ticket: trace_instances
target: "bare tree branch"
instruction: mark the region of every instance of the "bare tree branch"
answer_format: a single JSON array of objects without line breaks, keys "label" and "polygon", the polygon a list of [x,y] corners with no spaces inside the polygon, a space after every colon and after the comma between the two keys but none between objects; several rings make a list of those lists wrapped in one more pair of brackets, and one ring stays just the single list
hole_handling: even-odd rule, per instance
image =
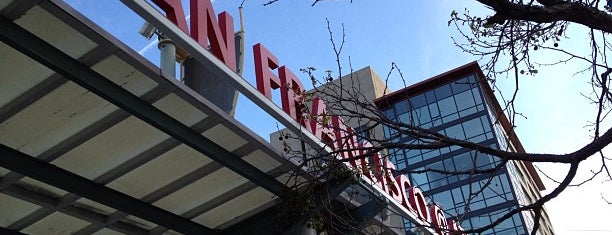
[{"label": "bare tree branch", "polygon": [[603,31],[608,33],[612,33],[612,16],[606,12],[599,10],[580,1],[538,1],[549,3],[543,6],[516,3],[506,0],[477,0],[477,1],[490,7],[497,13],[487,19],[487,23],[503,24],[506,20],[517,20],[528,21],[538,23],[549,23],[561,21],[567,21],[577,23],[594,29]]}]

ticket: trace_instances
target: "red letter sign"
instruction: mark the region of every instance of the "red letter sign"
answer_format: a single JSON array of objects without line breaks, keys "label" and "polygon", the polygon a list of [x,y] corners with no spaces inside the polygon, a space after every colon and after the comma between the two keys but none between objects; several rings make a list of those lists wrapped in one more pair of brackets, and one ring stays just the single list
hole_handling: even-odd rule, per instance
[{"label": "red letter sign", "polygon": [[428,223],[430,220],[431,222],[427,208],[427,206],[424,195],[420,189],[416,187],[411,187],[409,190],[409,196],[410,194],[409,200],[411,208],[415,211],[417,215],[424,223]]},{"label": "red letter sign", "polygon": [[400,186],[398,180],[397,182],[396,177],[393,177],[393,174],[396,169],[396,168],[393,163],[386,158],[386,172],[387,170],[386,177],[387,184],[388,186],[387,191],[392,197],[396,201],[401,203],[402,201],[403,193]]},{"label": "red letter sign", "polygon": [[334,149],[337,149],[332,128],[331,129],[332,123],[331,116],[329,116],[327,112],[326,105],[323,100],[319,97],[315,97],[312,102],[311,121],[310,121],[312,133],[326,144],[327,144]]},{"label": "red letter sign", "polygon": [[466,233],[462,233],[463,229],[461,225],[456,221],[452,219],[448,219],[447,222],[448,222],[448,226],[451,232],[452,231],[453,231],[452,235],[466,235]]},{"label": "red letter sign", "polygon": [[[362,166],[358,166],[355,161],[354,157],[358,156],[357,148],[359,147],[357,140],[352,128],[345,126],[343,119],[338,116],[332,116],[332,124],[334,129],[336,144],[341,151],[340,157],[344,159],[354,159],[350,161],[354,168],[362,168]],[[367,169],[360,169],[362,170],[368,170]]]},{"label": "red letter sign", "polygon": [[182,5],[180,0],[151,0],[165,12],[168,19],[177,25],[180,29],[186,33],[189,33]]},{"label": "red letter sign", "polygon": [[434,204],[433,204],[431,205],[430,206],[430,215],[432,219],[432,224],[438,234],[448,234],[448,229],[449,227],[443,211],[442,210],[438,205]]},{"label": "red letter sign", "polygon": [[282,66],[277,70],[279,71],[281,95],[282,107],[284,111],[288,114],[295,120],[301,123],[303,122],[303,115],[301,107],[301,96],[304,91],[303,85],[297,76],[290,71],[286,66]]},{"label": "red letter sign", "polygon": [[259,43],[253,46],[254,57],[256,78],[257,89],[269,99],[272,100],[271,93],[271,88],[275,89],[279,88],[280,82],[279,78],[270,71],[270,69],[275,69],[279,67],[278,59],[269,52],[262,44]]},{"label": "red letter sign", "polygon": [[234,71],[236,71],[236,60],[235,43],[233,31],[233,18],[226,12],[219,13],[219,24],[218,24],[211,4],[209,0],[190,0],[191,24],[191,37],[195,39],[199,44],[206,48],[208,47],[207,40],[210,40],[210,46],[213,53],[217,58],[221,60]]}]

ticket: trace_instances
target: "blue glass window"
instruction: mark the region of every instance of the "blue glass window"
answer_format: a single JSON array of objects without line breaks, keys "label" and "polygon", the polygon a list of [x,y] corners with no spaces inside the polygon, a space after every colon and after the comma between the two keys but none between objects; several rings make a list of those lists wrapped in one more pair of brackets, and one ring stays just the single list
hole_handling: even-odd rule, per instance
[{"label": "blue glass window", "polygon": [[398,115],[405,113],[409,110],[409,106],[407,100],[404,100],[399,102],[394,105],[395,109],[395,113]]},{"label": "blue glass window", "polygon": [[478,135],[484,134],[484,130],[480,118],[476,118],[465,122],[463,122],[463,127],[465,131],[465,135],[467,139],[471,138]]},{"label": "blue glass window", "polygon": [[410,117],[410,113],[404,113],[397,116],[397,121],[401,123],[408,124],[414,124],[411,119]]},{"label": "blue glass window", "polygon": [[438,100],[439,100],[443,99],[452,95],[452,91],[450,85],[446,85],[439,87],[434,90],[436,96]]},{"label": "blue glass window", "polygon": [[426,92],[425,94],[427,101],[428,104],[435,103],[437,100],[433,91],[433,90]]},{"label": "blue glass window", "polygon": [[424,94],[420,94],[422,95],[418,95],[410,99],[411,103],[413,108],[418,108],[427,104],[427,102]]},{"label": "blue glass window", "polygon": [[466,138],[465,137],[462,126],[461,124],[458,124],[445,129],[445,133],[448,137],[462,140]]},{"label": "blue glass window", "polygon": [[439,112],[437,103],[433,103],[429,105],[430,117],[431,115],[432,119],[434,119],[440,116],[440,112]]},{"label": "blue glass window", "polygon": [[453,157],[457,171],[465,171],[469,170],[473,168],[473,165],[470,153],[468,152],[465,153],[458,156],[455,156]]},{"label": "blue glass window", "polygon": [[484,167],[489,165],[489,164],[493,163],[491,156],[484,154],[477,154],[475,157],[476,167],[480,168],[484,168]]},{"label": "blue glass window", "polygon": [[457,103],[457,109],[460,110],[464,110],[468,108],[473,107],[476,105],[474,98],[471,91],[468,90],[455,95],[455,100]]},{"label": "blue glass window", "polygon": [[443,117],[453,114],[457,112],[457,108],[454,101],[454,99],[452,96],[445,99],[439,101],[438,104],[440,112],[440,115]]},{"label": "blue glass window", "polygon": [[444,192],[443,192],[433,195],[434,201],[440,204],[441,204],[443,209],[447,209],[454,208],[454,202],[450,191],[446,191]]},{"label": "blue glass window", "polygon": [[474,84],[470,82],[469,82],[467,78],[463,78],[452,83],[451,85],[454,93],[456,94],[470,89]]},{"label": "blue glass window", "polygon": [[386,117],[390,119],[393,119],[395,116],[395,112],[394,114],[393,108],[389,108],[383,111],[383,112],[385,116]]},{"label": "blue glass window", "polygon": [[431,118],[429,113],[428,106],[425,106],[418,108],[413,111],[413,117],[418,121],[414,123],[422,124],[430,122]]}]

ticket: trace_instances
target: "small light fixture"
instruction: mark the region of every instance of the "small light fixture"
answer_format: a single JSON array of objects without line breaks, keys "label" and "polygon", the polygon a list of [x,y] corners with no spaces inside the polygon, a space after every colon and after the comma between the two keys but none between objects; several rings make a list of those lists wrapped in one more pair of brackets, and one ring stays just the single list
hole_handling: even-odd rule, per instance
[{"label": "small light fixture", "polygon": [[149,40],[151,39],[153,35],[157,32],[157,29],[151,24],[147,22],[145,22],[141,27],[139,31],[140,34]]}]

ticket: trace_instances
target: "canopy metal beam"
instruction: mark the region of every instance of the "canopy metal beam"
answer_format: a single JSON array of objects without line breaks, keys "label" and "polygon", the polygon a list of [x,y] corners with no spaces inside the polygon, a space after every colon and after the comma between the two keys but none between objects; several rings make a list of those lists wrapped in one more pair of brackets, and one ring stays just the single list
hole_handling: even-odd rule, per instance
[{"label": "canopy metal beam", "polygon": [[17,231],[16,231],[4,228],[5,227],[0,227],[0,232],[1,234],[12,235],[28,235]]},{"label": "canopy metal beam", "polygon": [[0,17],[0,40],[35,60],[101,97],[173,137],[255,183],[277,195],[284,191],[288,191],[290,189],[278,181],[222,147],[148,103],[99,74],[46,42],[27,31],[5,17]]},{"label": "canopy metal beam", "polygon": [[[149,149],[137,155],[124,163],[93,179],[94,182],[105,185],[133,170],[147,162],[176,147],[181,143],[172,138],[168,138],[168,139]],[[54,207],[44,207],[15,222],[7,228],[18,230],[28,227],[38,221],[36,218],[41,219],[64,207],[69,206],[81,198],[81,196],[70,193],[63,196],[56,202]],[[194,125],[193,126],[194,129],[202,132],[212,126],[212,123],[216,123],[216,118],[209,117]],[[18,177],[12,184],[16,182],[23,177]],[[111,224],[108,220],[104,225]],[[40,160],[48,162],[45,158]],[[0,182],[5,182],[4,180],[0,180]],[[147,200],[143,202],[150,203]],[[92,224],[100,227],[98,224]]]},{"label": "canopy metal beam", "polygon": [[[44,152],[35,157],[46,162],[51,162],[65,154],[76,147],[86,142],[115,125],[131,116],[123,110],[118,109],[112,112],[90,125],[66,139],[58,143]],[[10,172],[0,180],[0,191],[1,191],[22,179],[24,177],[14,172]],[[154,102],[160,99],[168,93],[160,88],[155,88],[142,96],[142,99],[149,102]]]},{"label": "canopy metal beam", "polygon": [[48,184],[73,193],[105,205],[125,212],[161,225],[170,229],[187,234],[215,234],[215,231],[202,225],[155,206],[143,202],[137,199],[105,186],[96,183],[88,179],[70,172],[58,167],[35,158],[4,145],[0,144],[0,166]]},{"label": "canopy metal beam", "polygon": [[[40,192],[35,192],[29,189],[18,186],[9,186],[3,193],[29,202],[41,206],[41,207],[38,211],[59,211],[65,214],[70,215],[93,224],[98,224],[105,225],[108,219],[105,215],[92,211],[81,205],[58,206],[60,199]],[[15,231],[20,231],[53,213],[44,214],[36,213],[31,213],[31,214],[14,223],[7,227],[7,229]],[[122,233],[129,234],[147,234],[147,230],[122,221],[121,223],[110,224],[107,227]]]}]

